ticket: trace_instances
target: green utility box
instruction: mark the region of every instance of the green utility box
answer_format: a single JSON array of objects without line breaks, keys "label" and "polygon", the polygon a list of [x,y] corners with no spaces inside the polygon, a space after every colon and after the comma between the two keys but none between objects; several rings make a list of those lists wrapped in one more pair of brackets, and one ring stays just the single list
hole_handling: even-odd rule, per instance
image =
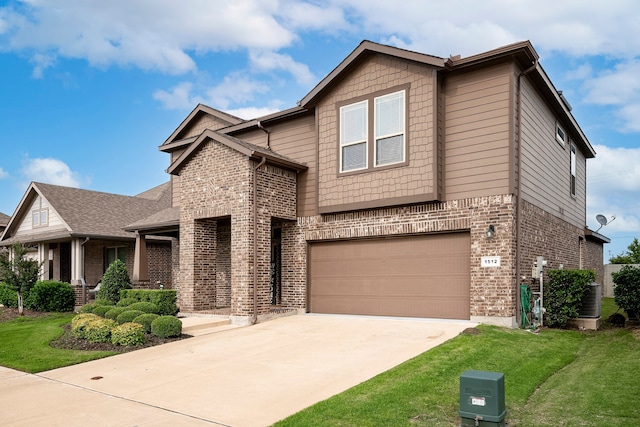
[{"label": "green utility box", "polygon": [[465,427],[470,426],[484,427],[493,426],[503,427],[507,425],[504,421],[506,414],[504,377],[503,373],[468,370],[463,373],[460,377],[460,405],[459,414],[462,420],[461,426]]}]

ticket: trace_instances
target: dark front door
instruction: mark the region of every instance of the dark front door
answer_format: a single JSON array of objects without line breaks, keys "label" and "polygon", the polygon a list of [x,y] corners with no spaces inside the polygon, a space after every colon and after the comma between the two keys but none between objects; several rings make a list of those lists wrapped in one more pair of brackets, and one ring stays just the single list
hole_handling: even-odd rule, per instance
[{"label": "dark front door", "polygon": [[63,282],[71,283],[71,244],[68,242],[60,243],[60,280]]}]

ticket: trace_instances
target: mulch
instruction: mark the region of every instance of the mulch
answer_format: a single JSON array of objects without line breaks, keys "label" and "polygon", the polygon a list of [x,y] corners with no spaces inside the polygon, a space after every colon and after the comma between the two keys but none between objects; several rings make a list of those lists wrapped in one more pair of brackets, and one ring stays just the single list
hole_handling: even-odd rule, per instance
[{"label": "mulch", "polygon": [[[83,339],[78,339],[71,334],[70,324],[63,325],[64,331],[62,336],[50,343],[51,347],[64,349],[90,351],[112,351],[120,353],[124,353],[184,339],[192,337],[191,335],[183,334],[177,337],[166,338],[162,338],[149,334],[145,334],[145,343],[137,346],[119,346],[108,343],[93,343]],[[12,320],[20,316],[17,308],[12,308],[0,307],[0,323]],[[22,317],[40,317],[47,316],[49,313],[30,310],[25,309]]]}]

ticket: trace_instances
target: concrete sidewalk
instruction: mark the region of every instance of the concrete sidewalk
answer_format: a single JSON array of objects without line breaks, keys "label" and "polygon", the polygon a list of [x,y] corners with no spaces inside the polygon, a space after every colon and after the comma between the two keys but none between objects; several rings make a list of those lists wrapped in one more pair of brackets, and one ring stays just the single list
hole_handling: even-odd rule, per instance
[{"label": "concrete sidewalk", "polygon": [[224,327],[218,331],[159,346],[33,375],[0,368],[0,407],[3,413],[2,424],[6,426],[38,425],[57,426],[179,426],[183,425],[266,426],[368,379],[457,335],[474,323],[369,317],[298,315],[273,320],[248,327]]}]

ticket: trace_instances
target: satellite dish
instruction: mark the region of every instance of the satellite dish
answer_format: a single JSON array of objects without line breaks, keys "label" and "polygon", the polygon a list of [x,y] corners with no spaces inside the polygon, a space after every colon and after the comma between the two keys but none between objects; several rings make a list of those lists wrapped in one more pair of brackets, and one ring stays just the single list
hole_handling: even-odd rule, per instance
[{"label": "satellite dish", "polygon": [[604,226],[616,219],[615,215],[614,217],[613,215],[610,222],[604,215],[598,214],[597,216],[596,214],[596,219],[600,226],[595,232],[597,232]]},{"label": "satellite dish", "polygon": [[601,226],[606,226],[608,222],[607,218],[603,215],[600,214],[596,215],[596,219]]}]

